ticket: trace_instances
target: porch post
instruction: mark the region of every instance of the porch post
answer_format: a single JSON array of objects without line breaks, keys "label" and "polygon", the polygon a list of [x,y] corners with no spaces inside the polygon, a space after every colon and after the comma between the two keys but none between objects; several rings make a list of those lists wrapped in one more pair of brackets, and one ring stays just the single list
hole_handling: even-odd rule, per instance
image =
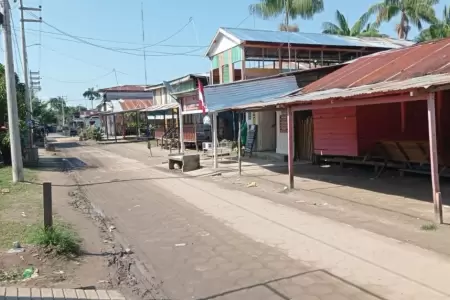
[{"label": "porch post", "polygon": [[107,115],[105,115],[106,122],[104,123],[106,123],[105,128],[106,128],[106,132],[107,140],[109,140],[109,135],[108,131],[109,133],[108,122],[109,116]]},{"label": "porch post", "polygon": [[217,153],[217,113],[214,112],[212,115],[213,129],[213,168],[216,169],[218,168]]},{"label": "porch post", "polygon": [[179,140],[180,146],[179,150],[183,153],[185,152],[184,137],[184,123],[182,111],[182,106],[180,101],[178,110],[179,118]]},{"label": "porch post", "polygon": [[443,225],[442,199],[441,196],[439,178],[438,153],[437,146],[436,123],[435,95],[435,93],[429,93],[427,101],[428,113],[428,120],[429,138],[430,152],[431,174],[433,194],[433,198],[435,218],[436,222]]},{"label": "porch post", "polygon": [[114,131],[114,135],[115,141],[117,144],[117,133],[116,118],[116,114],[113,114],[113,119]]},{"label": "porch post", "polygon": [[140,112],[138,111],[136,111],[136,134],[138,140],[140,136]]},{"label": "porch post", "polygon": [[238,140],[237,144],[238,150],[237,152],[238,156],[238,171],[240,177],[241,175],[242,168],[241,153],[241,116],[241,112],[239,112],[238,115]]},{"label": "porch post", "polygon": [[294,188],[294,172],[293,168],[294,150],[294,144],[293,137],[294,133],[293,126],[293,112],[291,107],[287,107],[287,115],[288,137],[288,162],[289,184],[289,188],[292,189]]}]

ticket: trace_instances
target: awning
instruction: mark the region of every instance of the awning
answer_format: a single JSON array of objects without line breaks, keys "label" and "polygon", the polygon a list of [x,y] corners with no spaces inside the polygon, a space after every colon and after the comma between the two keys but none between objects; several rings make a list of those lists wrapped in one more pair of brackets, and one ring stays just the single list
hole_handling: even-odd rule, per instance
[{"label": "awning", "polygon": [[179,104],[177,103],[169,103],[167,104],[157,105],[146,108],[141,110],[141,112],[151,112],[149,113],[163,112],[165,111],[174,109],[179,107]]}]

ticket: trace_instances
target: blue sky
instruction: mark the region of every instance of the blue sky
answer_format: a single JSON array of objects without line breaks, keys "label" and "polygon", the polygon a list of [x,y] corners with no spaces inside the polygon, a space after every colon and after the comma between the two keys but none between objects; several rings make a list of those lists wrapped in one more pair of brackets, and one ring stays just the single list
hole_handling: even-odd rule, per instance
[{"label": "blue sky", "polygon": [[[173,0],[143,0],[144,4],[145,34],[146,44],[156,43],[166,38],[184,26],[192,16],[194,22],[190,24],[180,33],[158,46],[147,48],[147,63],[148,83],[159,83],[163,80],[179,77],[189,73],[205,72],[209,71],[210,61],[203,56],[207,46],[219,27],[238,27],[245,28],[276,29],[282,18],[265,21],[248,15],[248,5],[259,0],[195,0],[191,1]],[[33,71],[40,70],[42,76],[40,97],[67,96],[70,105],[88,105],[87,101],[83,100],[82,93],[89,87],[104,87],[127,84],[145,84],[143,57],[124,54],[94,47],[78,42],[71,42],[71,37],[65,36],[45,24],[27,23],[26,30],[27,45],[31,45],[41,42],[41,46],[29,46],[29,68]],[[72,35],[112,41],[86,40],[104,47],[136,49],[142,46],[141,15],[141,0],[23,0],[26,7],[42,5],[42,19],[59,29]],[[376,0],[343,0],[337,1],[325,0],[325,12],[315,16],[313,20],[295,20],[302,32],[320,32],[322,22],[333,20],[337,8],[353,23]],[[15,2],[11,1],[17,38],[20,44],[19,11]],[[383,25],[380,30],[395,37],[394,31],[395,23]],[[166,53],[190,53],[197,56],[162,56],[161,52]],[[23,79],[18,54],[14,45],[18,74]],[[440,17],[444,3],[437,6],[437,12]],[[141,51],[128,50],[141,56]],[[411,38],[418,33],[414,29]],[[116,78],[113,69],[118,73]],[[43,33],[39,34],[41,28]]]}]

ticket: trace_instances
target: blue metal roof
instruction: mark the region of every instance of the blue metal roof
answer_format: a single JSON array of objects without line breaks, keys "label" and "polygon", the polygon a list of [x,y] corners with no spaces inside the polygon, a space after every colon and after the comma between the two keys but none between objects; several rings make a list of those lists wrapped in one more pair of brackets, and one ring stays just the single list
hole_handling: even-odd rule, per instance
[{"label": "blue metal roof", "polygon": [[280,77],[275,77],[263,78],[256,80],[241,81],[233,83],[207,86],[204,89],[205,102],[209,111],[219,111],[228,109],[239,105],[243,105],[252,103],[268,101],[291,92],[299,88],[295,76],[282,76]]},{"label": "blue metal roof", "polygon": [[231,28],[221,28],[221,29],[242,41],[255,42],[280,43],[288,43],[295,44],[329,46],[352,47],[367,47],[393,49],[400,48],[413,45],[414,43],[410,41],[401,40],[389,38],[361,37],[360,38],[316,33],[289,32],[281,31],[259,30],[253,29]]}]

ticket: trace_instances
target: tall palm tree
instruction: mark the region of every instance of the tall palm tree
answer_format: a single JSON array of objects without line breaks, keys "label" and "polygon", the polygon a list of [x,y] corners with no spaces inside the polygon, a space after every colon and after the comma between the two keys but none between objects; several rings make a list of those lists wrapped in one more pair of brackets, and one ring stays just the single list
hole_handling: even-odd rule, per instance
[{"label": "tall palm tree", "polygon": [[264,19],[267,19],[277,17],[280,15],[284,15],[284,21],[280,29],[288,29],[285,31],[296,31],[289,28],[291,28],[289,23],[290,19],[294,20],[298,17],[305,19],[311,19],[314,15],[323,11],[324,9],[324,5],[323,0],[260,0],[259,3],[250,5],[249,9],[252,14],[256,14]]},{"label": "tall palm tree", "polygon": [[98,92],[93,88],[88,88],[88,90],[87,90],[83,93],[83,97],[88,99],[91,100],[91,107],[93,110],[93,101],[100,98],[100,93]]},{"label": "tall palm tree", "polygon": [[435,13],[433,5],[438,4],[440,0],[383,0],[382,2],[375,4],[369,8],[369,14],[377,16],[376,23],[378,26],[383,22],[388,22],[400,15],[400,20],[396,27],[398,38],[406,40],[411,29],[411,25],[417,27],[418,30],[422,30],[424,22],[431,24],[436,21]]},{"label": "tall palm tree", "polygon": [[436,20],[436,22],[430,25],[430,27],[422,31],[416,39],[419,42],[443,38],[450,37],[450,9],[446,6],[444,6],[442,19],[440,20]]},{"label": "tall palm tree", "polygon": [[385,37],[386,35],[379,33],[378,28],[376,24],[372,24],[368,22],[371,15],[368,13],[363,14],[355,23],[350,29],[348,21],[341,12],[337,9],[335,19],[336,17],[337,24],[330,22],[324,22],[322,25],[323,30],[322,32],[326,34],[332,34],[345,36],[349,36],[362,37],[360,36],[369,37]]}]

